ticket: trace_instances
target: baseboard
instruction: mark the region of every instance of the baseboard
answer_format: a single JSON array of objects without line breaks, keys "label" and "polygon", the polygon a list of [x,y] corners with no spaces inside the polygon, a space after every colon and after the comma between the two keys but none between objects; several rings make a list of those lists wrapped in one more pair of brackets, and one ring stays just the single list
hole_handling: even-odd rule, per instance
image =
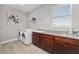
[{"label": "baseboard", "polygon": [[11,42],[18,40],[17,38],[13,39],[12,39],[5,41],[0,42],[0,44],[3,44]]}]

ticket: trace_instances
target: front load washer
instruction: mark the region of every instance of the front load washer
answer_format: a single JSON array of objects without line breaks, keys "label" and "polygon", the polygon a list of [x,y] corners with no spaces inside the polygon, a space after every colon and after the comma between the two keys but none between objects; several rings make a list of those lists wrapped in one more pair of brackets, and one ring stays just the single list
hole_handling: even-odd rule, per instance
[{"label": "front load washer", "polygon": [[27,45],[32,43],[32,31],[34,30],[30,29],[23,29],[19,31],[19,40],[23,42],[23,43]]}]

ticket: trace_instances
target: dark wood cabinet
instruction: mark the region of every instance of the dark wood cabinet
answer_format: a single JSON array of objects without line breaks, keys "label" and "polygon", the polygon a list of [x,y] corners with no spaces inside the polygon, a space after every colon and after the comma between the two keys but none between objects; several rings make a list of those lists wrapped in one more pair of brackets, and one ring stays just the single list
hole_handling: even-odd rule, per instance
[{"label": "dark wood cabinet", "polygon": [[32,38],[33,40],[32,41],[34,45],[39,46],[39,34],[35,32],[32,34]]},{"label": "dark wood cabinet", "polygon": [[54,37],[51,35],[44,34],[33,32],[32,37],[33,41],[32,39],[33,44],[45,50],[50,53],[54,53]]},{"label": "dark wood cabinet", "polygon": [[71,44],[67,44],[67,54],[79,54],[79,47]]},{"label": "dark wood cabinet", "polygon": [[66,43],[59,41],[55,41],[55,51],[53,51],[57,54],[65,54],[66,52]]},{"label": "dark wood cabinet", "polygon": [[43,49],[50,53],[61,54],[79,54],[79,40],[77,39],[75,39],[64,37],[54,35],[46,34],[41,33],[33,32],[32,37],[32,41],[34,45],[38,46],[38,47]]},{"label": "dark wood cabinet", "polygon": [[57,54],[65,54],[66,52],[66,42],[65,38],[61,37],[57,37],[56,35],[55,40],[55,49],[54,50],[56,51],[53,51]]},{"label": "dark wood cabinet", "polygon": [[49,52],[50,53],[54,53],[54,37],[50,35],[45,34],[41,34],[40,37],[40,47],[45,50]]},{"label": "dark wood cabinet", "polygon": [[79,54],[79,40],[73,39],[66,39],[67,41],[67,53],[70,54]]}]

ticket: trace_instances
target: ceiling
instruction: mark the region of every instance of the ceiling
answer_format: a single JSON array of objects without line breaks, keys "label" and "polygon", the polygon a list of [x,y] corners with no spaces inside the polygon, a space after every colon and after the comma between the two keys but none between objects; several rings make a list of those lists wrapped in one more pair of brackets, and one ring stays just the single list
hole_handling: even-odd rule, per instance
[{"label": "ceiling", "polygon": [[5,4],[5,6],[6,6],[20,10],[26,13],[31,11],[34,10],[34,9],[39,7],[43,5],[41,4]]}]

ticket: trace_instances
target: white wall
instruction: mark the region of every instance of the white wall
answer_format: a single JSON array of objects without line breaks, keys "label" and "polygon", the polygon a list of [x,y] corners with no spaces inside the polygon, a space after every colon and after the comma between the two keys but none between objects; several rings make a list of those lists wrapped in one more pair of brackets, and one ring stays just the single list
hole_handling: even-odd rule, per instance
[{"label": "white wall", "polygon": [[[45,5],[35,10],[36,10],[29,13],[29,26],[30,28],[39,29],[40,28],[40,29],[44,29],[44,30],[63,30],[63,31],[66,30],[66,31],[69,30],[68,28],[65,27],[65,28],[58,28],[58,27],[54,27],[52,26],[52,11],[54,11],[52,10],[54,6],[54,8],[56,7],[57,8],[57,6],[59,6],[59,5],[50,5],[49,3],[48,5]],[[37,18],[37,23],[33,23],[31,21],[32,20],[32,17],[36,17]],[[61,5],[60,5],[61,6]]]},{"label": "white wall", "polygon": [[[40,27],[40,29],[51,30],[56,29],[54,30],[59,29],[61,30],[62,28],[56,28],[55,28],[51,26],[52,22],[51,24],[52,18],[51,17],[52,15],[51,14],[52,12],[51,7],[54,8],[52,7],[56,5],[45,5],[35,10],[30,13],[29,14],[29,18],[28,23],[29,21],[28,25],[29,23],[29,28],[39,29]],[[72,27],[73,28],[78,29],[79,31],[79,4],[73,4],[72,7],[72,16],[71,14],[72,18],[71,20],[73,21],[71,21]],[[31,22],[32,18],[32,17],[36,17],[37,19],[37,23],[33,23]],[[63,28],[65,30],[67,29],[68,30],[72,30],[69,28],[70,29],[66,28]]]},{"label": "white wall", "polygon": [[[12,39],[17,38],[18,30],[21,28],[26,28],[27,26],[27,15],[22,12],[18,10],[7,7],[0,5],[0,41],[3,41]],[[7,16],[7,12],[10,10],[12,10],[21,15],[22,22],[21,25],[8,25],[7,19],[8,21]]]},{"label": "white wall", "polygon": [[73,28],[74,28],[79,30],[79,4],[73,4],[72,7],[72,24]]},{"label": "white wall", "polygon": [[[51,24],[51,11],[50,7],[51,9],[50,5],[45,5],[47,6],[43,6],[33,11],[29,14],[29,22],[28,20],[29,24],[29,28],[40,29],[38,28],[43,29],[49,29]],[[36,23],[31,22],[33,16],[34,17],[38,20],[37,21]]]},{"label": "white wall", "polygon": [[[27,15],[22,12],[18,10],[6,7],[5,7],[1,5],[0,6],[0,41],[2,41],[12,39],[17,37],[18,32],[19,28],[28,28],[26,27],[30,28],[39,29],[49,30],[53,30],[55,28],[51,27],[51,12],[52,14],[51,7],[53,5],[45,5],[41,7],[36,9],[37,10],[34,10]],[[9,10],[13,10],[17,13],[21,14],[22,16],[22,25],[16,25],[18,26],[14,25],[8,25],[7,22],[7,13]],[[72,5],[72,24],[73,28],[75,28],[79,29],[79,4],[75,4],[77,5]],[[32,23],[32,21],[31,23],[32,17],[36,17],[37,18],[37,22],[36,23]]]}]

